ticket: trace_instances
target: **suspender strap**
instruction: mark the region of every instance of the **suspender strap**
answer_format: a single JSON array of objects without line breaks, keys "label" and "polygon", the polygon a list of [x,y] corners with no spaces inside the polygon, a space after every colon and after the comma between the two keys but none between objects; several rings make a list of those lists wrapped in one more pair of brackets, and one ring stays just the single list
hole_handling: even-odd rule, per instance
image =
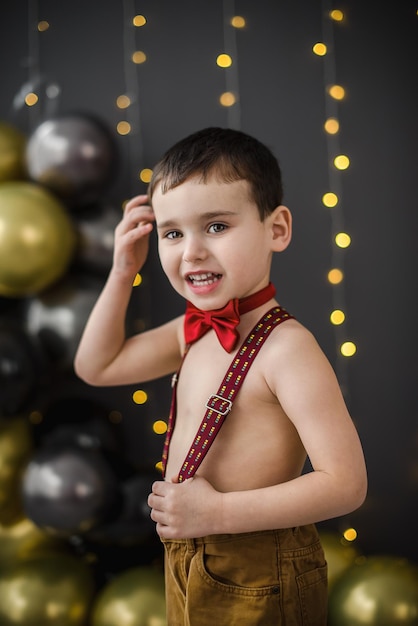
[{"label": "suspender strap", "polygon": [[[274,307],[257,323],[242,344],[238,352],[232,361],[228,370],[216,394],[211,395],[206,404],[206,412],[179,473],[178,480],[180,482],[192,477],[197,470],[211,446],[226,417],[231,410],[233,402],[258,352],[271,331],[282,322],[293,317],[281,307]],[[174,424],[170,419],[163,459],[163,465],[164,469],[167,458],[169,441]],[[170,415],[171,419],[175,413],[175,379],[173,385],[173,392],[172,409]]]}]

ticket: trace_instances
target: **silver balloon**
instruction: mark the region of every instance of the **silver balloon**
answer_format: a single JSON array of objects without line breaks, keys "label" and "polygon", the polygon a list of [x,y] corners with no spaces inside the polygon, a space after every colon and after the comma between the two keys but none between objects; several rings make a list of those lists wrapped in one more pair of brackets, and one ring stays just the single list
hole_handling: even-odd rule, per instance
[{"label": "silver balloon", "polygon": [[98,297],[103,285],[101,281],[91,279],[87,280],[71,276],[53,288],[29,300],[24,311],[24,317],[26,329],[29,335],[37,338],[51,359],[64,368],[71,367],[81,336],[89,315]]},{"label": "silver balloon", "polygon": [[111,466],[110,460],[100,450],[90,447],[83,447],[69,444],[60,448],[43,447],[34,453],[24,473],[22,481],[23,506],[25,514],[39,527],[63,536],[87,532],[99,524],[118,514],[121,504],[121,497],[118,480]]},{"label": "silver balloon", "polygon": [[117,160],[114,140],[110,132],[100,120],[88,115],[72,114],[49,119],[40,124],[29,137],[26,148],[26,164],[28,173],[31,179],[49,188],[75,209],[98,201],[113,177]]}]

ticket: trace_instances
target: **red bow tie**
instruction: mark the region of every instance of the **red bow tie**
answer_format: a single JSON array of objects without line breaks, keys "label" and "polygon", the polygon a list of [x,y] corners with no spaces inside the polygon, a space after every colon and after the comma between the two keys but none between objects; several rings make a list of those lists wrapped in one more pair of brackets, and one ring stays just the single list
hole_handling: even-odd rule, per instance
[{"label": "red bow tie", "polygon": [[213,327],[221,344],[227,352],[231,352],[236,345],[239,338],[239,334],[236,328],[239,323],[241,315],[255,309],[274,297],[275,293],[275,289],[271,282],[269,285],[261,290],[240,300],[236,298],[228,302],[225,307],[211,311],[205,311],[197,308],[191,302],[187,302],[184,324],[185,342],[189,344],[197,340]]}]

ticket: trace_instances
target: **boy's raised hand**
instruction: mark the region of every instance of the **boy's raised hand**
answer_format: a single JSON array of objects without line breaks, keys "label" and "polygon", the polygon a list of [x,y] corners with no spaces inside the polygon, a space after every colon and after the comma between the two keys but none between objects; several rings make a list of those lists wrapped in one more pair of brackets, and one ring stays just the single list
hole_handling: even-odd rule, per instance
[{"label": "boy's raised hand", "polygon": [[132,198],[125,206],[123,217],[115,230],[115,235],[113,265],[115,271],[131,280],[144,264],[148,254],[149,244],[149,235],[153,228],[153,223],[155,219],[152,209],[149,205],[147,195],[139,195]]}]

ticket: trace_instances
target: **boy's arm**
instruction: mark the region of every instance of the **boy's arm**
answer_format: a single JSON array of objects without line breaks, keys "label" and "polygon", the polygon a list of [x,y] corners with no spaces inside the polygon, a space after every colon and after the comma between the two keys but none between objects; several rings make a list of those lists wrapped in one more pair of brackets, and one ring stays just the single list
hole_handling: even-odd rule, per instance
[{"label": "boy's arm", "polygon": [[122,220],[116,227],[113,264],[105,285],[90,315],[82,336],[74,361],[74,367],[78,376],[90,384],[103,386],[125,384],[148,380],[165,375],[175,370],[180,359],[179,336],[181,325],[181,317],[160,327],[126,339],[125,332],[125,318],[131,295],[133,282],[137,272],[141,270],[147,257],[149,244],[149,235],[153,227],[154,216],[151,208],[146,204],[148,196],[138,196],[127,203]]},{"label": "boy's arm", "polygon": [[205,479],[198,476],[181,484],[155,482],[149,501],[152,519],[157,522],[157,532],[168,538],[193,537],[209,534],[236,533],[298,526],[344,515],[359,507],[365,499],[367,484],[365,462],[358,435],[345,405],[333,370],[312,336],[304,329],[289,325],[285,332],[278,333],[276,341],[262,348],[269,351],[265,362],[267,383],[296,427],[311,461],[313,471],[283,483],[258,489],[222,493],[215,491]]}]

